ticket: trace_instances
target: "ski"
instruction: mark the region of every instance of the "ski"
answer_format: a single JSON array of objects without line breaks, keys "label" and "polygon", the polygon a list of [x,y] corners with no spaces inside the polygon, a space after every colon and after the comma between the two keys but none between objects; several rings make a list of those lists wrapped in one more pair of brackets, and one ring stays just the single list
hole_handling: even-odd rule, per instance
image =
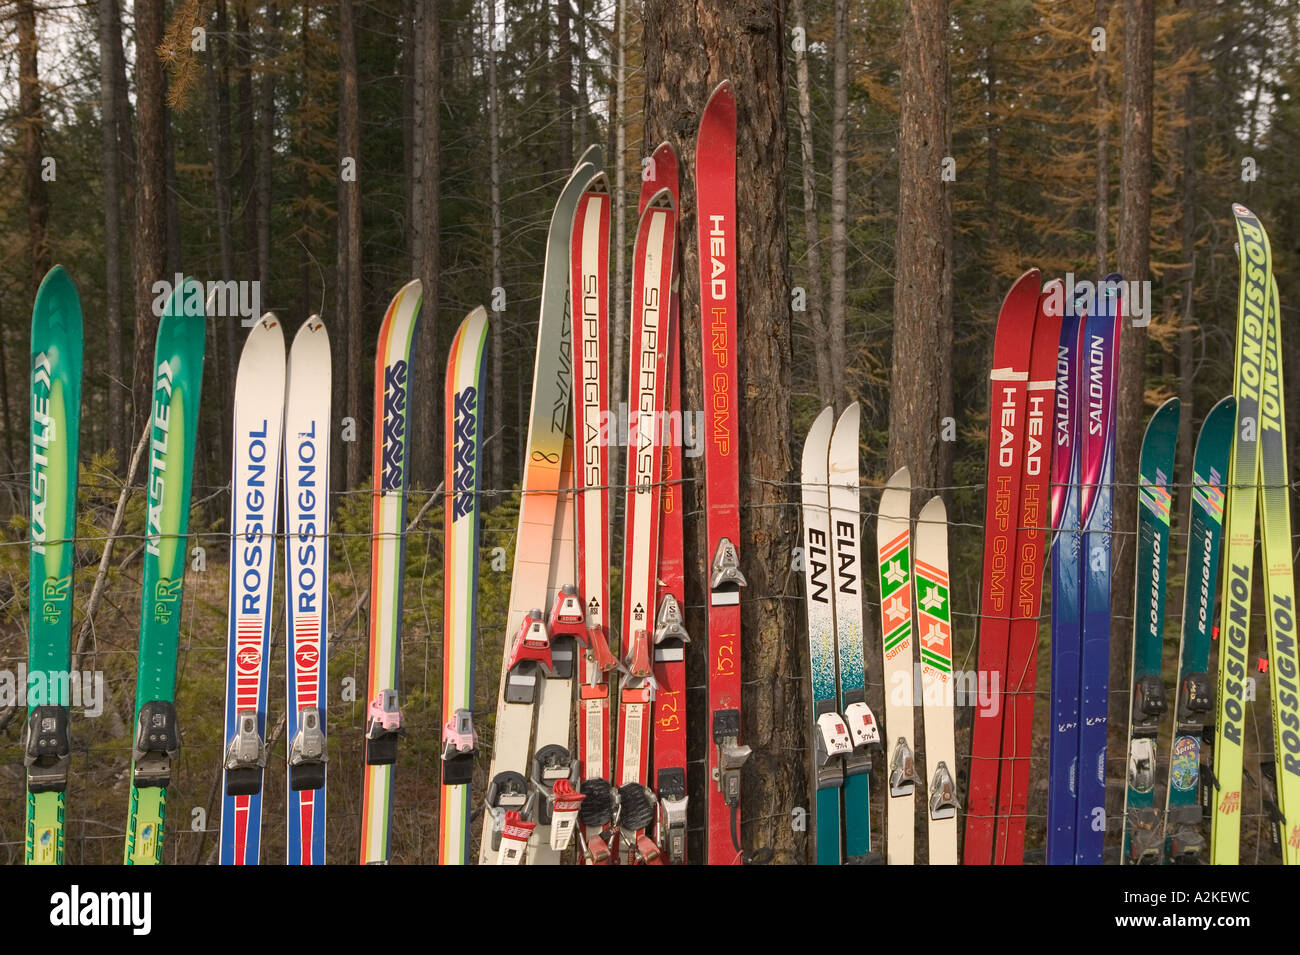
[{"label": "ski", "polygon": [[[670,281],[666,413],[661,437],[663,446],[658,594],[653,639],[653,671],[656,692],[652,703],[652,781],[657,803],[656,841],[667,864],[686,863],[687,768],[685,654],[690,638],[684,624],[685,581],[684,577],[683,454],[684,421],[682,417],[678,256],[675,227],[673,273]],[[643,175],[639,216],[661,187],[668,189],[675,209],[678,205],[678,161],[672,146],[663,142],[652,155],[653,175]]]},{"label": "ski", "polygon": [[849,862],[879,861],[871,849],[870,780],[873,751],[880,747],[880,730],[866,700],[863,607],[863,566],[861,538],[860,475],[860,405],[855,401],[844,410],[835,425],[829,446],[827,471],[831,581],[833,593],[834,628],[839,694],[838,716],[842,717],[851,749],[843,758],[844,780],[842,790],[845,854]]},{"label": "ski", "polygon": [[311,315],[295,334],[288,358],[284,423],[285,553],[286,587],[286,704],[288,745],[287,772],[287,862],[294,865],[325,865],[327,747],[326,674],[329,597],[331,355],[328,331],[318,315]]},{"label": "ski", "polygon": [[1262,553],[1269,656],[1270,697],[1273,713],[1276,807],[1283,864],[1300,864],[1300,686],[1296,685],[1300,667],[1296,641],[1296,615],[1286,437],[1280,305],[1276,281],[1270,273],[1270,296],[1265,327],[1265,341],[1259,423],[1260,539]]},{"label": "ski", "polygon": [[801,461],[801,490],[806,617],[808,630],[812,707],[811,777],[815,786],[813,818],[814,856],[818,865],[841,865],[843,858],[841,798],[844,782],[844,758],[853,751],[847,725],[839,712],[834,599],[830,576],[830,528],[828,459],[834,421],[833,409],[827,406],[816,418],[805,439]]},{"label": "ski", "polygon": [[956,790],[957,769],[955,743],[954,700],[947,518],[942,496],[936,495],[925,504],[916,521],[914,578],[918,653],[921,665],[922,697],[927,774],[929,778],[928,821],[929,865],[956,865],[958,861],[957,840],[957,815],[959,807]]},{"label": "ski", "polygon": [[974,715],[963,862],[968,865],[987,865],[993,861],[998,788],[1002,756],[1002,729],[1011,617],[1013,612],[1013,569],[1010,558],[1015,545],[1027,385],[1033,329],[1041,283],[1040,272],[1032,268],[1018,279],[1002,303],[997,322],[993,354],[983,568],[979,621],[978,677],[998,705],[977,708]]},{"label": "ski", "polygon": [[700,121],[696,144],[697,223],[701,297],[702,375],[706,416],[704,451],[706,530],[706,559],[709,563],[708,650],[708,773],[706,819],[707,864],[714,865],[744,862],[741,846],[741,770],[751,751],[741,743],[741,627],[740,588],[745,585],[739,554],[739,401],[737,376],[736,193],[736,103],[731,82],[723,81],[713,90]]},{"label": "ski", "polygon": [[1021,864],[1023,860],[1033,738],[1033,718],[1046,535],[1050,529],[1050,444],[1058,346],[1061,334],[1064,287],[1059,279],[1043,287],[1035,317],[1026,393],[1017,524],[1013,557],[1015,580],[1008,640],[1005,704],[1003,710],[1002,750],[1004,756],[999,779],[998,816],[994,857],[995,865]]},{"label": "ski", "polygon": [[1235,414],[1235,399],[1230,396],[1218,402],[1204,419],[1194,452],[1187,556],[1173,732],[1169,763],[1169,781],[1164,820],[1166,861],[1181,863],[1200,862],[1206,842],[1201,832],[1202,742],[1212,707],[1208,665],[1223,530],[1225,485]]},{"label": "ski", "polygon": [[422,283],[416,278],[398,291],[387,310],[378,335],[375,373],[369,658],[366,703],[365,761],[360,860],[362,864],[388,864],[390,857],[394,766],[403,723],[400,707],[401,649],[406,510],[410,459],[409,420],[412,410],[412,378],[410,365],[422,308]]},{"label": "ski", "polygon": [[1075,842],[1075,864],[1101,864],[1107,823],[1105,805],[1107,714],[1109,682],[1113,471],[1115,448],[1115,424],[1119,345],[1123,310],[1119,295],[1121,276],[1112,274],[1099,285],[1095,306],[1085,318],[1080,410],[1083,420],[1080,454],[1081,513],[1084,517],[1081,606],[1079,745]]},{"label": "ski", "polygon": [[1148,423],[1140,451],[1133,637],[1131,651],[1131,688],[1121,864],[1160,864],[1163,855],[1164,829],[1155,803],[1157,734],[1167,708],[1167,695],[1161,672],[1165,615],[1173,470],[1180,415],[1180,401],[1171,397],[1158,408]]},{"label": "ski", "polygon": [[1082,640],[1080,595],[1082,543],[1080,511],[1080,367],[1084,321],[1072,302],[1062,302],[1063,318],[1057,353],[1051,465],[1051,521],[1055,534],[1052,545],[1051,649],[1051,716],[1049,746],[1049,781],[1046,860],[1050,865],[1073,864],[1075,859],[1075,825],[1077,810],[1079,703],[1079,664]]},{"label": "ski", "polygon": [[472,718],[477,611],[481,469],[482,413],[486,368],[484,357],[488,328],[487,311],[480,305],[463,320],[451,344],[446,373],[445,393],[444,562],[442,733],[441,795],[439,805],[439,865],[469,865],[470,794],[477,739]]},{"label": "ski", "polygon": [[914,860],[915,830],[915,789],[923,784],[916,770],[913,655],[912,640],[912,578],[910,502],[911,474],[905,466],[891,475],[882,494],[878,513],[877,538],[885,709],[884,724],[889,776],[886,804],[886,860],[888,865],[912,865]]},{"label": "ski", "polygon": [[220,826],[220,863],[224,865],[256,865],[260,861],[262,785],[266,760],[266,725],[274,580],[286,366],[283,328],[270,312],[253,326],[242,350],[235,385],[231,500],[231,549],[229,583],[222,811]]},{"label": "ski", "polygon": [[28,715],[24,743],[24,762],[27,778],[25,859],[27,864],[56,865],[64,863],[65,795],[70,754],[69,728],[71,647],[83,350],[83,319],[79,294],[67,271],[56,265],[43,278],[35,299],[32,316],[29,439],[30,510],[29,531],[29,566]]},{"label": "ski", "polygon": [[1236,423],[1229,465],[1225,511],[1222,598],[1218,655],[1217,713],[1213,753],[1213,775],[1216,782],[1212,819],[1210,863],[1236,865],[1239,857],[1247,669],[1248,663],[1252,573],[1254,560],[1257,487],[1260,469],[1259,424],[1261,407],[1260,386],[1264,374],[1267,313],[1270,298],[1271,252],[1268,237],[1257,217],[1242,205],[1234,204],[1240,267],[1234,386]]},{"label": "ski", "polygon": [[183,592],[194,449],[201,392],[205,337],[205,311],[202,285],[188,278],[171,294],[158,325],[153,374],[141,619],[132,756],[132,780],[124,857],[125,865],[162,863],[166,795],[180,742],[174,706],[181,603]]},{"label": "ski", "polygon": [[[566,453],[572,446],[568,429],[571,401],[572,362],[569,291],[570,241],[576,203],[599,170],[584,160],[566,183],[553,212],[547,238],[536,351],[507,623],[480,847],[480,862],[523,863],[529,853],[512,844],[527,829],[526,840],[535,854],[542,838],[537,828],[539,796],[532,781],[554,773],[567,780],[571,770],[567,747],[569,724],[564,722],[563,743],[539,755],[548,763],[535,773],[530,765],[534,716],[550,681],[572,688],[570,680],[546,680],[555,670],[552,640],[544,607],[552,577],[552,561]],[[581,634],[585,615],[578,605],[580,620],[566,625],[575,636]],[[568,643],[569,661],[572,672],[572,643]],[[507,827],[507,813],[518,813]]]}]

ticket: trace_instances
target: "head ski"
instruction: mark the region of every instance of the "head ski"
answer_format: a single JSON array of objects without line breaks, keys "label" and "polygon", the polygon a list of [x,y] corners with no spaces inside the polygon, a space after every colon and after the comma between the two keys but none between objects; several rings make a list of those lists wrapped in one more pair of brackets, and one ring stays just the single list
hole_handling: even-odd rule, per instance
[{"label": "head ski", "polygon": [[313,315],[298,329],[288,357],[284,435],[286,611],[286,703],[288,747],[287,772],[287,863],[318,866],[325,863],[327,727],[326,712],[330,504],[329,497],[331,397],[331,356],[328,332],[319,316]]},{"label": "head ski", "polygon": [[394,297],[384,317],[378,338],[375,370],[369,668],[366,701],[366,739],[360,858],[361,864],[387,864],[390,856],[393,769],[403,724],[399,701],[406,509],[409,474],[409,419],[412,409],[412,379],[410,363],[422,307],[422,283],[417,279],[406,284]]},{"label": "head ski", "polygon": [[914,861],[915,837],[915,790],[925,785],[916,771],[913,655],[912,640],[912,581],[910,501],[911,489],[910,472],[904,466],[890,477],[881,496],[877,528],[877,548],[881,609],[884,698],[884,747],[889,772],[886,805],[886,860],[888,865],[911,865]]},{"label": "head ski", "polygon": [[1171,397],[1157,409],[1148,424],[1140,453],[1134,615],[1131,661],[1131,688],[1121,864],[1160,864],[1163,855],[1164,833],[1155,801],[1157,735],[1167,709],[1167,696],[1161,670],[1165,616],[1173,470],[1180,415],[1180,400]]},{"label": "head ski", "polygon": [[946,510],[941,496],[936,495],[927,502],[917,518],[914,538],[916,554],[914,579],[916,603],[918,655],[920,659],[927,777],[929,781],[927,805],[928,823],[929,865],[954,865],[958,863],[957,840],[957,815],[959,808],[956,789],[957,775],[955,741],[951,614],[949,596],[948,532]]},{"label": "head ski", "polygon": [[708,642],[708,767],[711,781],[707,784],[707,863],[713,865],[743,862],[741,843],[741,770],[751,750],[741,743],[741,634],[740,589],[745,583],[739,556],[739,403],[737,369],[737,233],[735,207],[736,101],[730,81],[723,81],[712,92],[701,119],[696,144],[696,179],[705,423],[704,455],[706,526],[706,556],[709,577]]},{"label": "head ski", "polygon": [[1269,240],[1257,217],[1241,204],[1232,205],[1237,228],[1240,269],[1234,393],[1236,400],[1236,423],[1229,465],[1224,528],[1223,582],[1218,655],[1218,685],[1212,772],[1217,783],[1211,830],[1211,864],[1237,864],[1239,855],[1244,733],[1252,567],[1254,559],[1257,485],[1260,469],[1259,430],[1267,316],[1272,268]]},{"label": "head ski", "polygon": [[1178,863],[1200,862],[1205,846],[1201,823],[1202,745],[1212,706],[1212,692],[1207,671],[1223,530],[1225,486],[1235,415],[1235,399],[1229,396],[1216,403],[1204,420],[1195,446],[1178,674],[1175,684],[1174,727],[1169,764],[1169,785],[1163,826],[1167,861]]},{"label": "head ski", "polygon": [[444,573],[441,797],[439,804],[439,863],[443,865],[469,865],[470,790],[477,739],[472,719],[477,611],[481,469],[482,413],[486,368],[484,358],[488,327],[487,311],[480,305],[463,320],[452,342],[447,366],[444,403],[447,420],[445,428]]},{"label": "head ski", "polygon": [[30,447],[29,596],[28,717],[23,744],[27,779],[25,857],[27,864],[62,864],[64,860],[64,814],[69,756],[69,691],[79,445],[83,348],[81,303],[75,286],[62,266],[54,266],[42,280],[34,304],[32,321],[29,438]]},{"label": "head ski", "polygon": [[991,378],[992,385],[985,523],[983,581],[981,593],[977,676],[997,705],[975,709],[963,862],[968,865],[987,865],[993,861],[998,786],[1002,755],[1002,731],[1010,623],[1013,612],[1014,569],[1010,556],[1015,548],[1026,396],[1033,328],[1041,284],[1039,271],[1033,268],[1020,277],[1004,299],[997,322]]},{"label": "head ski", "polygon": [[253,327],[243,347],[236,380],[233,432],[230,580],[229,584],[222,814],[220,828],[220,863],[226,865],[258,864],[260,857],[261,829],[261,795],[266,755],[266,721],[270,652],[271,607],[275,576],[278,505],[286,365],[283,329],[277,318],[269,312]]},{"label": "head ski", "polygon": [[159,322],[155,352],[149,450],[147,515],[143,573],[143,590],[132,760],[132,780],[125,848],[126,865],[162,863],[166,791],[178,753],[179,740],[174,703],[181,602],[186,562],[193,457],[201,390],[205,337],[205,312],[202,286],[191,278],[174,291]]}]

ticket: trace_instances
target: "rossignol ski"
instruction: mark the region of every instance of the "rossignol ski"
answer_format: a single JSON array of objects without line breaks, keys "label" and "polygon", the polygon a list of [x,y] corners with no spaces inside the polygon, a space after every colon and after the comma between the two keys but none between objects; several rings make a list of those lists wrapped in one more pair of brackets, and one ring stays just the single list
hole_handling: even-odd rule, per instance
[{"label": "rossignol ski", "polygon": [[741,622],[740,589],[746,583],[739,564],[739,408],[737,352],[736,100],[730,81],[722,81],[712,93],[702,115],[696,142],[697,213],[705,422],[704,447],[706,546],[709,582],[707,675],[708,683],[708,770],[706,820],[707,863],[713,865],[744,862],[741,846],[741,772],[751,750],[741,743]]},{"label": "rossignol ski", "polygon": [[399,739],[404,732],[399,700],[406,513],[410,455],[409,426],[412,403],[412,377],[410,365],[421,313],[423,284],[417,279],[406,284],[393,298],[382,322],[378,339],[375,371],[369,660],[367,689],[366,731],[360,859],[362,864],[386,864],[390,861],[393,778]]},{"label": "rossignol ski", "polygon": [[69,728],[72,619],[83,349],[82,307],[76,287],[62,266],[55,266],[44,276],[34,301],[31,334],[30,420],[29,623],[27,692],[28,716],[23,748],[27,779],[25,859],[27,864],[63,864],[65,799],[70,751]]},{"label": "rossignol ski", "polygon": [[925,738],[926,771],[929,779],[928,804],[928,827],[929,865],[954,865],[958,863],[957,840],[957,814],[959,807],[956,789],[957,769],[955,743],[954,703],[947,516],[942,496],[936,495],[925,504],[916,520],[914,578],[918,653],[921,665],[922,697]]},{"label": "rossignol ski", "polygon": [[1173,471],[1180,416],[1180,401],[1171,397],[1158,408],[1147,425],[1140,452],[1133,638],[1131,652],[1131,688],[1121,864],[1160,864],[1163,854],[1164,830],[1155,800],[1157,769],[1157,736],[1168,705],[1161,667],[1165,617]]},{"label": "rossignol ski", "polygon": [[273,590],[275,576],[280,467],[285,394],[286,360],[283,329],[278,319],[268,312],[253,326],[242,350],[236,378],[233,429],[231,504],[231,547],[228,606],[223,787],[219,858],[222,865],[256,865],[260,861],[262,788],[266,755],[266,728]]},{"label": "rossignol ski", "polygon": [[1026,394],[1014,562],[1015,583],[1009,631],[1002,749],[1004,757],[1000,773],[994,864],[1019,866],[1023,861],[1030,776],[1030,757],[1033,741],[1033,718],[1046,535],[1050,529],[1050,439],[1064,284],[1056,279],[1042,290],[1035,318]]},{"label": "rossignol ski", "polygon": [[[559,503],[568,440],[572,374],[572,334],[569,310],[570,239],[577,202],[599,170],[584,157],[565,186],[554,209],[547,238],[536,351],[505,643],[481,840],[480,862],[519,864],[540,850],[538,794],[533,781],[554,774],[567,785],[571,770],[567,747],[568,723],[564,727],[564,743],[538,755],[547,765],[531,768],[533,717],[550,682],[571,688],[572,644],[559,648],[569,651],[569,679],[546,679],[557,672],[549,624],[557,614],[546,614],[557,520],[563,520]],[[582,634],[585,615],[578,605],[579,620],[565,625],[570,641]],[[570,586],[573,603],[578,603],[576,590]]]},{"label": "rossignol ski", "polygon": [[1236,418],[1227,483],[1218,660],[1217,713],[1213,751],[1214,807],[1212,816],[1210,863],[1235,865],[1239,860],[1243,750],[1248,662],[1252,575],[1254,558],[1257,485],[1260,472],[1259,428],[1267,316],[1272,271],[1269,239],[1257,217],[1241,204],[1232,207],[1237,229],[1240,270],[1234,389]]},{"label": "rossignol ski", "polygon": [[1015,546],[1027,386],[1033,330],[1041,283],[1040,272],[1032,268],[1018,279],[1003,301],[996,326],[993,360],[987,475],[983,575],[979,616],[978,678],[997,705],[975,709],[963,860],[965,865],[987,865],[993,862],[999,776],[1002,760],[1002,734],[1013,596],[1014,570],[1011,558]]},{"label": "rossignol ski", "polygon": [[482,413],[486,368],[484,357],[488,328],[487,311],[480,305],[463,320],[450,346],[445,387],[444,568],[441,794],[439,805],[439,863],[443,865],[469,865],[469,830],[471,786],[477,739],[472,717],[477,610],[481,471]]},{"label": "rossignol ski", "polygon": [[153,373],[141,618],[132,758],[132,779],[125,847],[126,865],[162,863],[166,794],[178,754],[180,740],[174,704],[181,604],[186,563],[193,459],[201,389],[205,339],[205,309],[202,285],[186,278],[169,299],[158,326]]},{"label": "rossignol ski", "polygon": [[1235,414],[1235,399],[1229,396],[1216,403],[1204,420],[1195,446],[1178,675],[1175,685],[1174,727],[1169,764],[1169,783],[1164,822],[1166,860],[1175,863],[1197,863],[1204,855],[1205,841],[1202,830],[1201,788],[1203,739],[1212,708],[1212,686],[1207,672],[1216,598],[1224,516],[1225,487]]},{"label": "rossignol ski", "polygon": [[1058,343],[1051,465],[1051,512],[1055,535],[1052,545],[1051,646],[1051,717],[1049,743],[1049,781],[1046,862],[1051,865],[1074,864],[1077,800],[1079,707],[1079,665],[1082,639],[1080,586],[1082,554],[1080,472],[1080,377],[1082,317],[1072,302],[1064,302],[1061,334]]},{"label": "rossignol ski", "polygon": [[329,599],[329,505],[331,386],[331,355],[328,331],[318,315],[311,315],[296,333],[289,353],[286,386],[284,440],[286,611],[286,704],[288,745],[287,772],[287,862],[292,865],[325,865],[327,746],[327,685],[326,676]]},{"label": "rossignol ski", "polygon": [[906,466],[892,474],[881,496],[877,527],[878,578],[881,596],[880,602],[885,710],[884,715],[884,740],[889,773],[886,806],[886,860],[889,865],[913,865],[915,838],[915,790],[924,785],[916,770],[913,655],[911,528],[910,512],[911,478]]},{"label": "rossignol ski", "polygon": [[1081,465],[1081,513],[1085,515],[1082,569],[1078,791],[1075,836],[1075,864],[1101,864],[1107,823],[1105,811],[1106,752],[1111,612],[1112,507],[1116,400],[1120,330],[1123,312],[1120,276],[1112,274],[1099,287],[1085,321],[1082,362],[1080,412],[1083,417],[1080,457]]},{"label": "rossignol ski", "polygon": [[828,497],[835,642],[839,696],[838,712],[848,733],[850,749],[843,757],[844,780],[843,785],[844,850],[847,861],[861,863],[881,860],[871,849],[870,780],[873,751],[879,749],[880,731],[866,700],[863,603],[864,579],[861,536],[860,475],[860,405],[853,401],[839,417],[830,440],[827,470]]}]

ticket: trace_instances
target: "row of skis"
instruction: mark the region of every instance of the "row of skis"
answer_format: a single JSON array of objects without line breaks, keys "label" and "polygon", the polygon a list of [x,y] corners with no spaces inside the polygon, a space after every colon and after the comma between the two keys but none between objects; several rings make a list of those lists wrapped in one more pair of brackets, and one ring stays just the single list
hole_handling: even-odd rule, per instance
[{"label": "row of skis", "polygon": [[[665,143],[645,166],[636,238],[629,343],[629,409],[620,656],[610,646],[611,489],[608,270],[612,196],[597,147],[585,152],[560,194],[549,229],[508,620],[481,844],[481,862],[545,863],[576,855],[587,863],[685,863],[687,790],[684,595],[677,158]],[[280,536],[284,537],[288,863],[325,862],[331,362],[327,329],[317,315],[300,327],[287,354],[282,324],[269,313],[251,328],[240,359],[235,388],[227,671],[219,859],[224,864],[257,864],[260,854],[274,589]],[[32,328],[29,715],[25,737],[28,863],[61,864],[69,761],[69,684],[83,319],[76,288],[62,267],[53,268],[37,291]],[[709,99],[696,141],[703,338],[707,530],[710,553],[708,636],[710,737],[707,854],[710,863],[739,861],[740,772],[749,752],[740,742],[739,520],[734,94],[724,81]],[[147,436],[147,500],[140,638],[126,864],[163,862],[166,795],[180,751],[175,692],[194,450],[206,338],[204,288],[189,278],[174,290],[159,321]],[[382,322],[376,355],[369,653],[360,862],[385,864],[390,858],[394,771],[402,734],[400,651],[413,356],[423,292],[418,279],[399,290]],[[481,307],[466,317],[452,343],[446,374],[444,665],[439,860],[446,865],[470,862],[470,788],[478,742],[472,714],[479,536],[481,421],[487,315]],[[577,750],[570,751],[577,700]]]},{"label": "row of skis", "polygon": [[[1051,553],[1051,659],[1046,860],[1050,864],[1101,864],[1107,835],[1107,742],[1113,551],[1119,533],[1113,511],[1116,399],[1124,285],[1117,274],[1070,290],[1032,270],[1020,277],[1003,302],[995,334],[976,686],[963,688],[975,700],[961,861],[968,865],[1017,864],[1024,860],[1042,583]],[[1125,864],[1196,863],[1236,864],[1239,858],[1252,570],[1258,508],[1266,619],[1274,747],[1260,762],[1271,849],[1286,863],[1300,862],[1300,712],[1278,296],[1267,235],[1252,212],[1236,204],[1240,285],[1234,393],[1211,408],[1201,424],[1185,501],[1187,548],[1177,672],[1171,695],[1164,682],[1163,663],[1179,400],[1171,397],[1150,418],[1140,450],[1131,672],[1120,861]],[[805,442],[802,474],[806,589],[812,685],[816,861],[873,861],[869,781],[873,753],[883,748],[887,766],[885,862],[913,862],[914,793],[923,783],[914,752],[912,603],[915,609],[929,784],[929,862],[958,861],[953,710],[954,694],[943,500],[935,496],[921,511],[910,539],[907,470],[894,474],[881,496],[877,529],[885,713],[881,728],[866,703],[863,661],[857,446],[858,410],[854,404],[832,429],[831,408],[818,417]],[[1209,676],[1210,648],[1218,639],[1217,694]],[[1208,849],[1202,822],[1211,819]]]}]

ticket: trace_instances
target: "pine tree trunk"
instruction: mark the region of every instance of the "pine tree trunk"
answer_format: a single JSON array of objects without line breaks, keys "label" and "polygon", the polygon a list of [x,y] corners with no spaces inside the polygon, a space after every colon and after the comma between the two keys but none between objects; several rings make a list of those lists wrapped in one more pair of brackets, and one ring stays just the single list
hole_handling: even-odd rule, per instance
[{"label": "pine tree trunk", "polygon": [[[421,33],[418,81],[421,114],[416,123],[416,153],[413,164],[419,196],[418,211],[414,226],[419,237],[416,272],[423,285],[420,327],[416,343],[415,368],[433,408],[441,378],[437,371],[439,279],[439,177],[440,173],[439,116],[441,71],[440,3],[427,0],[419,5],[420,14],[415,28]],[[440,415],[432,413],[414,416],[411,447],[414,480],[421,486],[431,488],[438,483],[441,468]]]},{"label": "pine tree trunk", "polygon": [[257,279],[257,250],[258,230],[255,197],[257,183],[255,165],[257,142],[252,74],[252,55],[248,6],[250,0],[236,0],[235,58],[236,76],[236,111],[240,142],[240,150],[237,181],[243,238],[241,279],[248,281]]},{"label": "pine tree trunk", "polygon": [[499,488],[506,487],[504,460],[504,412],[505,404],[504,381],[507,375],[503,353],[506,336],[506,306],[495,312],[497,296],[503,292],[501,182],[499,131],[499,99],[497,67],[495,3],[488,2],[488,35],[486,49],[488,88],[490,208],[491,226],[491,282],[490,295],[494,326],[491,331],[492,377],[491,430],[496,439],[492,442],[490,451],[491,475],[488,487]]},{"label": "pine tree trunk", "polygon": [[557,19],[557,40],[556,77],[555,82],[560,113],[559,118],[560,149],[559,164],[566,171],[572,168],[575,160],[574,134],[575,120],[575,108],[573,84],[573,49],[569,0],[555,0]]},{"label": "pine tree trunk", "polygon": [[941,169],[949,141],[948,51],[948,0],[918,0],[908,6],[902,34],[900,188],[896,254],[893,346],[890,396],[888,472],[905,465],[911,469],[913,488],[934,489],[947,486],[951,463],[951,442],[942,439],[945,418],[952,416],[952,263],[951,208]]},{"label": "pine tree trunk", "polygon": [[113,45],[116,41],[113,29],[113,9],[117,0],[97,0],[101,93],[100,97],[102,134],[105,255],[105,324],[108,365],[106,379],[108,414],[108,444],[120,450],[124,459],[120,463],[124,471],[130,445],[126,433],[123,390],[122,253],[121,237],[122,165],[118,139],[116,74],[114,68]]},{"label": "pine tree trunk", "polygon": [[[342,0],[339,7],[339,124],[338,141],[340,170],[344,162],[351,160],[359,171],[357,177],[346,179],[340,175],[338,189],[338,242],[339,324],[345,332],[346,407],[355,418],[361,410],[360,366],[362,361],[361,266],[361,211],[359,109],[356,42],[353,0]],[[357,440],[346,445],[347,490],[359,488],[367,441]]]},{"label": "pine tree trunk", "polygon": [[1110,114],[1108,61],[1110,0],[1096,0],[1095,16],[1098,25],[1106,29],[1107,47],[1096,54],[1096,84],[1097,94],[1096,117],[1097,161],[1095,199],[1095,248],[1097,277],[1104,277],[1109,271],[1109,228]]},{"label": "pine tree trunk", "polygon": [[[743,775],[743,845],[772,848],[779,862],[802,861],[804,843],[787,822],[791,805],[807,805],[806,734],[806,656],[795,602],[786,597],[789,560],[797,529],[793,506],[789,405],[792,353],[785,201],[786,146],[783,47],[785,39],[781,0],[756,0],[738,5],[725,0],[701,0],[692,4],[646,0],[644,17],[647,144],[666,139],[677,145],[682,164],[682,324],[684,405],[698,407],[702,395],[700,313],[688,304],[699,300],[698,251],[695,238],[694,132],[709,93],[725,77],[734,84],[738,103],[737,193],[739,326],[738,343],[742,566],[749,584],[742,602],[743,737],[754,750]],[[705,568],[701,520],[688,538],[688,606],[703,607]],[[703,685],[707,627],[701,612],[688,621],[695,638],[688,661],[690,685]],[[700,831],[708,781],[698,767],[691,772],[691,831]],[[698,705],[687,713],[696,729],[692,767],[702,765],[707,713]],[[692,459],[697,508],[703,507],[700,459]],[[703,857],[697,845],[691,845],[693,858]]]},{"label": "pine tree trunk", "polygon": [[[1183,126],[1178,135],[1180,172],[1182,177],[1180,202],[1181,208],[1181,282],[1182,314],[1180,320],[1178,356],[1178,375],[1181,406],[1177,472],[1179,483],[1190,487],[1193,473],[1195,430],[1194,371],[1195,327],[1194,302],[1196,262],[1195,238],[1196,220],[1195,208],[1196,190],[1196,117],[1195,78],[1190,72],[1184,78],[1180,104]],[[1180,7],[1191,10],[1191,19],[1180,29],[1180,42],[1184,55],[1191,55],[1196,49],[1194,28],[1197,12],[1197,0],[1182,0]]]},{"label": "pine tree trunk", "polygon": [[[612,252],[614,271],[612,348],[610,362],[610,393],[614,402],[627,392],[623,377],[625,365],[627,303],[625,293],[627,282],[626,259],[627,250],[626,209],[627,186],[626,143],[627,121],[626,42],[627,4],[632,0],[615,0],[616,5],[614,42],[615,52],[615,115],[613,119],[615,134],[613,193],[613,247]],[[611,455],[611,481],[617,481],[619,455]],[[643,141],[656,141],[643,135]]]},{"label": "pine tree trunk", "polygon": [[18,0],[16,17],[18,33],[20,108],[28,229],[28,252],[31,294],[33,298],[51,263],[47,226],[49,215],[49,197],[47,185],[42,175],[44,128],[38,72],[36,18],[34,0]]},{"label": "pine tree trunk", "polygon": [[271,166],[274,158],[275,103],[276,77],[272,63],[279,52],[281,36],[281,12],[277,3],[271,0],[268,4],[268,26],[264,44],[264,65],[259,85],[260,105],[257,118],[258,134],[258,145],[256,169],[257,184],[256,199],[257,213],[257,278],[265,287],[271,280],[270,251],[270,227],[272,192],[272,179]]},{"label": "pine tree trunk", "polygon": [[[218,244],[219,281],[235,280],[235,255],[233,234],[230,159],[230,110],[227,59],[228,53],[226,4],[222,2],[217,5],[216,27],[211,56],[205,57],[205,76],[212,119],[211,144]],[[235,372],[237,361],[236,329],[239,323],[232,314],[214,319],[221,336],[221,353],[213,356],[220,407],[232,406]],[[226,461],[227,436],[232,425],[228,415],[220,416],[215,451],[216,461]]]},{"label": "pine tree trunk", "polygon": [[847,228],[848,24],[848,0],[833,0],[833,89],[830,232],[830,294],[829,327],[832,392],[835,402],[841,405],[847,401],[843,371],[845,359]]}]

